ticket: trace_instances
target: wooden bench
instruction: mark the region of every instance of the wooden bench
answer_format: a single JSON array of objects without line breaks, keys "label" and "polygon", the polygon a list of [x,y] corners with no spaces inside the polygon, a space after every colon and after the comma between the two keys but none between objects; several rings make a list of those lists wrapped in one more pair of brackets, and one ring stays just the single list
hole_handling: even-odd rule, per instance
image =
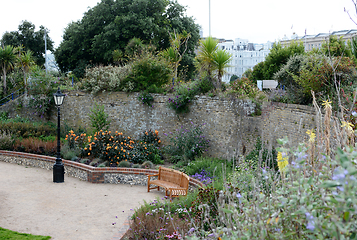
[{"label": "wooden bench", "polygon": [[[161,187],[165,189],[165,195],[171,198],[181,196],[179,195],[185,196],[187,195],[189,183],[189,178],[186,174],[179,171],[163,167],[160,167],[158,173],[153,175],[148,175],[148,192],[152,189],[159,189]],[[159,177],[158,178],[157,180],[153,180],[150,178],[155,176]],[[155,185],[158,187],[150,187],[150,185]]]}]

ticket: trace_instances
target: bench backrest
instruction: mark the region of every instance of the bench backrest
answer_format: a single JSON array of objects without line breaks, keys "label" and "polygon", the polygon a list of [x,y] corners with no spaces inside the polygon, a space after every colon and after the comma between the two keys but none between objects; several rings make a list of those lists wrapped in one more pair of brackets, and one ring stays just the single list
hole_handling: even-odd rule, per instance
[{"label": "bench backrest", "polygon": [[173,183],[181,186],[182,187],[187,188],[189,184],[189,178],[186,174],[176,170],[163,167],[160,167],[159,170],[159,180],[160,180]]}]

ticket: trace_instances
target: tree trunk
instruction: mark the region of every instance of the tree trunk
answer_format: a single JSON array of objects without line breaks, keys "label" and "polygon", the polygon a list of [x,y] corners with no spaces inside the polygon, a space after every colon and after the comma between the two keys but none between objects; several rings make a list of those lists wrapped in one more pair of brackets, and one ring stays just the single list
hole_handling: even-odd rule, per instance
[{"label": "tree trunk", "polygon": [[7,91],[5,90],[7,90],[6,87],[6,73],[5,66],[3,66],[3,88],[4,94],[5,96]]}]

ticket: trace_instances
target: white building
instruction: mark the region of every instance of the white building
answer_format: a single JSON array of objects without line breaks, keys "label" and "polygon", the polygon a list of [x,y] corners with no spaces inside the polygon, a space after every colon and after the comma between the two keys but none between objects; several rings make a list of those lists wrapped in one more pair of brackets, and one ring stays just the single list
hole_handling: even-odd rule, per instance
[{"label": "white building", "polygon": [[269,53],[272,47],[273,43],[269,42],[263,44],[259,44],[249,43],[247,39],[236,38],[235,41],[231,40],[221,40],[218,44],[222,49],[227,51],[232,54],[232,60],[229,65],[232,67],[227,68],[226,71],[227,73],[223,76],[222,81],[225,82],[229,82],[232,75],[236,75],[241,78],[243,74],[246,70],[251,69],[257,64],[265,60],[265,58]]}]

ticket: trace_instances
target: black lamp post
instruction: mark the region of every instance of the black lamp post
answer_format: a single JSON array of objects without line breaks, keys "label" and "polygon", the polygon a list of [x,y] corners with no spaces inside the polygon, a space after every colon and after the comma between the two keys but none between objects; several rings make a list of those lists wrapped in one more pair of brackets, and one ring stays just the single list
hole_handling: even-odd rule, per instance
[{"label": "black lamp post", "polygon": [[56,93],[54,95],[55,104],[58,110],[58,115],[57,134],[57,155],[56,162],[53,167],[53,182],[57,183],[61,183],[64,182],[64,166],[61,159],[60,148],[60,107],[63,103],[63,102],[65,95],[61,93],[59,86],[58,89]]}]

